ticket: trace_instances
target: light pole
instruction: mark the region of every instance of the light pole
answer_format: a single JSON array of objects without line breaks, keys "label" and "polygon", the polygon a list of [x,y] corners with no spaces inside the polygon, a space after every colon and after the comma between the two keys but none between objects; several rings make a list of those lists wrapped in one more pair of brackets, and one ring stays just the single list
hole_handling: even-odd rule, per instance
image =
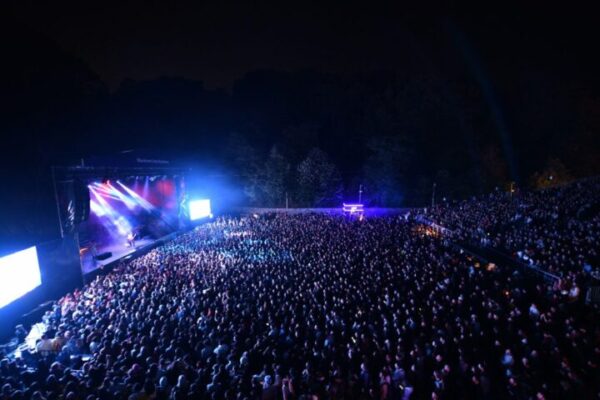
[{"label": "light pole", "polygon": [[361,204],[362,204],[362,184],[360,184],[359,187],[359,194],[358,203]]},{"label": "light pole", "polygon": [[512,199],[514,191],[514,183],[515,182],[511,181],[510,186],[510,198]]},{"label": "light pole", "polygon": [[433,182],[432,189],[432,201],[431,199],[432,209],[435,205],[435,196],[436,186],[436,182]]},{"label": "light pole", "polygon": [[51,169],[53,186],[55,198],[57,209],[58,219],[61,237],[63,239],[65,234],[61,216],[61,210],[58,193],[57,188],[55,172],[55,166],[52,166]]}]

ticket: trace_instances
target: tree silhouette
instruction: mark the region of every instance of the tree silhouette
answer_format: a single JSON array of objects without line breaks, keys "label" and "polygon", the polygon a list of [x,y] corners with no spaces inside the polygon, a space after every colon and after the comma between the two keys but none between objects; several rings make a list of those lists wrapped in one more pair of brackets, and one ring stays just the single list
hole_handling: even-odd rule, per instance
[{"label": "tree silhouette", "polygon": [[299,199],[303,205],[320,207],[327,206],[336,206],[340,203],[342,191],[341,176],[337,167],[330,160],[327,154],[318,148],[313,148],[308,154],[306,158],[297,166],[297,191]]}]

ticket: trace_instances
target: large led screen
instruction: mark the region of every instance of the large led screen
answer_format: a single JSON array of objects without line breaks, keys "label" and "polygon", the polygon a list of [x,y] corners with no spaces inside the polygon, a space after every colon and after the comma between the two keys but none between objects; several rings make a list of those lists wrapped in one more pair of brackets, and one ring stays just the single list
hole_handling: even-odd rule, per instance
[{"label": "large led screen", "polygon": [[189,202],[189,208],[190,220],[194,221],[201,218],[210,217],[211,213],[210,199],[201,199],[199,200],[193,200]]},{"label": "large led screen", "polygon": [[41,285],[41,277],[36,247],[32,247],[0,258],[0,308],[4,307],[37,287]]}]

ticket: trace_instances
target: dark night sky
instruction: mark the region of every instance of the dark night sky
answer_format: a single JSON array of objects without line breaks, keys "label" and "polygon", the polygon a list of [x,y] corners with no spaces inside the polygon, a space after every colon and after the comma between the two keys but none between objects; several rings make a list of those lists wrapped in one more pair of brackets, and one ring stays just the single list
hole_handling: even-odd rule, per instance
[{"label": "dark night sky", "polygon": [[510,9],[494,9],[489,7],[480,14],[475,9],[467,13],[451,8],[393,6],[363,2],[357,3],[341,2],[325,5],[321,2],[275,2],[253,1],[235,3],[219,2],[119,2],[116,6],[101,1],[92,6],[87,2],[43,2],[21,1],[14,3],[12,13],[19,22],[53,39],[66,51],[82,58],[114,90],[125,77],[140,80],[169,76],[177,76],[204,81],[207,87],[229,87],[247,71],[258,69],[294,70],[308,68],[329,72],[342,73],[373,69],[391,69],[410,62],[406,57],[426,57],[432,63],[452,62],[461,56],[448,38],[447,23],[451,23],[463,34],[490,69],[510,74],[511,68],[523,68],[530,64],[550,64],[558,71],[591,67],[595,60],[593,48],[597,30],[591,14],[579,9],[572,15],[559,10],[531,6],[526,10],[521,6]]},{"label": "dark night sky", "polygon": [[[295,162],[304,157],[311,145],[323,148],[339,166],[349,186],[359,176],[369,156],[369,138],[391,134],[408,138],[415,155],[407,188],[416,188],[446,167],[457,182],[472,182],[470,171],[482,171],[479,152],[488,149],[520,170],[523,179],[544,166],[548,159],[558,156],[581,176],[597,171],[595,136],[600,129],[599,62],[596,44],[600,31],[593,9],[552,9],[546,4],[490,5],[488,1],[464,11],[447,1],[442,7],[418,2],[298,1],[193,2],[165,1],[75,2],[3,1],[0,13],[0,105],[0,134],[8,151],[0,158],[2,181],[13,190],[0,192],[0,241],[22,237],[27,243],[56,234],[55,207],[49,175],[50,167],[92,156],[110,156],[133,148],[154,151],[162,158],[181,158],[226,164],[230,160],[228,138],[231,133],[240,133],[255,145],[262,158],[274,144],[286,146]],[[481,190],[465,184],[463,193]],[[437,155],[435,162],[423,162],[433,153]],[[511,170],[510,179],[520,178]]]}]

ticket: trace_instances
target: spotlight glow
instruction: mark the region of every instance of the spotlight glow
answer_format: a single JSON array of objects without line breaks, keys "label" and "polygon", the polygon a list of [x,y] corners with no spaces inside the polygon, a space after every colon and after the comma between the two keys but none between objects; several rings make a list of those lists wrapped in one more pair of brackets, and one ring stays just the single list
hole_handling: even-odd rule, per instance
[{"label": "spotlight glow", "polygon": [[100,217],[105,215],[106,214],[104,210],[96,201],[92,200],[90,200],[90,208],[93,213]]},{"label": "spotlight glow", "polygon": [[110,223],[114,226],[120,235],[125,236],[130,232],[132,228],[130,223],[106,201],[105,197],[113,197],[111,196],[104,196],[99,192],[98,188],[91,187],[90,190],[95,197],[97,201],[90,199],[90,209],[99,217],[104,217],[108,219]]},{"label": "spotlight glow", "polygon": [[153,204],[152,204],[148,201],[126,186],[119,181],[117,181],[117,184],[121,186],[130,197],[134,203],[136,203],[140,206],[149,211],[153,210],[155,208]]},{"label": "spotlight glow", "polygon": [[359,203],[353,204],[349,204],[343,203],[343,207],[342,210],[344,213],[355,214],[362,214],[364,211],[364,205]]},{"label": "spotlight glow", "polygon": [[[96,198],[98,202],[99,207],[103,210],[103,214],[101,215],[107,215],[111,217],[116,214],[116,213],[109,203],[105,200],[101,194],[97,192],[97,189],[91,188],[90,190],[92,193]],[[91,204],[90,202],[90,206],[91,208]]]},{"label": "spotlight glow", "polygon": [[130,233],[131,231],[131,225],[123,216],[119,216],[115,221],[115,225],[117,228],[120,234],[124,236]]}]

